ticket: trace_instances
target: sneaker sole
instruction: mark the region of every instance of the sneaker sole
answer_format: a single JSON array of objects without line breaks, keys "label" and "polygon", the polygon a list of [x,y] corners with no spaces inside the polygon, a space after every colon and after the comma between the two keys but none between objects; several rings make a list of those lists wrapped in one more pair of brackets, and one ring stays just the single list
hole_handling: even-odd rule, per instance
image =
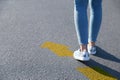
[{"label": "sneaker sole", "polygon": [[89,58],[78,57],[74,55],[73,54],[74,59],[82,61],[89,61],[91,59]]}]

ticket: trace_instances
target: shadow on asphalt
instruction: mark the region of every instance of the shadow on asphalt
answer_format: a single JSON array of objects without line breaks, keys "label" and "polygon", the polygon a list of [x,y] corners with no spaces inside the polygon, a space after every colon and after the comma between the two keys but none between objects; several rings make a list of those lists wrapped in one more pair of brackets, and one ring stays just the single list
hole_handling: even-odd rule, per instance
[{"label": "shadow on asphalt", "polygon": [[[99,73],[109,77],[114,77],[117,78],[118,80],[120,80],[120,76],[119,75],[120,75],[120,72],[116,71],[106,66],[103,65],[91,59],[90,61],[87,62],[82,62],[83,64],[85,64],[85,65],[98,72]],[[107,72],[107,73],[102,72],[100,69],[104,70],[105,72]],[[100,69],[96,69],[96,67],[101,69]],[[108,75],[107,73],[109,73]],[[80,61],[81,62],[81,61]]]},{"label": "shadow on asphalt", "polygon": [[[101,74],[105,75],[105,76],[108,76],[108,77],[114,77],[117,78],[118,80],[120,80],[120,72],[117,71],[110,68],[109,67],[105,66],[103,64],[101,64],[91,59],[90,61],[87,62],[82,62],[84,64],[87,66],[98,72]],[[100,57],[104,59],[111,60],[111,61],[114,61],[118,63],[120,63],[120,59],[119,59],[114,56],[101,49],[101,48],[97,47],[97,54],[93,56],[97,56],[97,57]],[[95,67],[101,68],[102,70],[104,70],[105,72],[109,73],[109,74],[106,74],[107,73],[101,72],[100,70],[97,69],[95,69]],[[80,61],[81,62],[81,61]],[[110,75],[109,75],[110,74]],[[111,76],[112,75],[112,76]]]},{"label": "shadow on asphalt", "polygon": [[120,63],[120,59],[119,59],[113,55],[105,51],[99,47],[97,47],[97,54],[93,55],[107,60],[113,61],[119,63]]}]

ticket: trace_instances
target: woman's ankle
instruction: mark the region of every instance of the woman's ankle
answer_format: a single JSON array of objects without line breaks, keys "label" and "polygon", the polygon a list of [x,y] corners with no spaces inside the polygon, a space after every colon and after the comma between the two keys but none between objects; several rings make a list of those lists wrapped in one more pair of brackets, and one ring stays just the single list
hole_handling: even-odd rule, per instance
[{"label": "woman's ankle", "polygon": [[88,46],[95,46],[95,42],[90,42],[89,41]]},{"label": "woman's ankle", "polygon": [[80,49],[83,53],[83,51],[87,51],[87,45],[80,45]]}]

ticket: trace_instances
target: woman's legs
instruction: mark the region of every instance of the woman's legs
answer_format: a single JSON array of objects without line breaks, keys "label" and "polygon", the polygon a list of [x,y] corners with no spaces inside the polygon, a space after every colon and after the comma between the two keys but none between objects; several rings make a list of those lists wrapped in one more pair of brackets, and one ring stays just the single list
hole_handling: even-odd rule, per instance
[{"label": "woman's legs", "polygon": [[102,16],[102,0],[89,0],[90,8],[90,21],[89,26],[90,24],[89,29],[89,35],[88,42],[89,40],[89,45],[94,46],[98,35],[101,24]]},{"label": "woman's legs", "polygon": [[88,24],[87,13],[88,1],[90,0],[74,0],[74,19],[76,31],[77,33],[78,41],[80,45],[81,50],[86,50],[86,46],[88,43]]},{"label": "woman's legs", "polygon": [[[101,23],[102,17],[102,0],[73,0],[75,1],[74,4],[74,16],[75,26],[77,34],[79,45],[80,43],[80,47],[83,51],[85,49],[86,51],[86,46],[88,43],[89,41],[89,45],[94,46],[98,35]],[[90,21],[89,26],[90,24],[89,29],[89,33],[88,32],[88,24],[87,13],[88,1],[90,4]],[[88,33],[89,35],[88,37]]]},{"label": "woman's legs", "polygon": [[[89,54],[95,54],[96,52],[96,48],[93,46],[95,46],[95,42],[100,28],[102,16],[102,0],[77,0],[73,0],[75,1],[74,4],[74,16],[75,26],[77,34],[78,40],[80,46],[80,50],[75,51],[73,55],[75,59],[81,60],[83,61],[87,61],[91,58],[89,58]],[[88,31],[88,26],[87,11],[88,1],[89,1],[90,5],[90,12],[91,14],[90,19],[89,34]],[[88,46],[88,50],[87,52],[87,47],[88,41],[90,46]]]}]

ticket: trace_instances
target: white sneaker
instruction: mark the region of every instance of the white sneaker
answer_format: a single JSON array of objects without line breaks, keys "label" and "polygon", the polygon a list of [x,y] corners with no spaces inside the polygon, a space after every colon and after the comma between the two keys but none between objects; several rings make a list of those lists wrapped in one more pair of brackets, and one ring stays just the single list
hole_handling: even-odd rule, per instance
[{"label": "white sneaker", "polygon": [[85,51],[83,52],[82,53],[79,49],[75,51],[74,52],[73,57],[78,60],[82,61],[86,61],[90,60],[89,53]]},{"label": "white sneaker", "polygon": [[88,44],[88,53],[91,54],[96,54],[97,50],[96,52],[96,47],[94,46],[89,46]]}]

